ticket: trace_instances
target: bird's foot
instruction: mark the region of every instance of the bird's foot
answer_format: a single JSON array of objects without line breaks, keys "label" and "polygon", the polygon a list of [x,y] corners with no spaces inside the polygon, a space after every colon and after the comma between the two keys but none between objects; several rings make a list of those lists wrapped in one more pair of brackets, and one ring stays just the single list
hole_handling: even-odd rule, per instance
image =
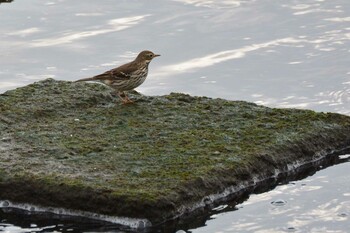
[{"label": "bird's foot", "polygon": [[135,102],[130,99],[123,99],[123,105],[132,104]]},{"label": "bird's foot", "polygon": [[122,101],[123,106],[124,105],[128,104],[132,104],[135,102],[130,99],[129,98],[126,94],[125,92],[120,92],[122,93],[118,93],[118,95]]}]

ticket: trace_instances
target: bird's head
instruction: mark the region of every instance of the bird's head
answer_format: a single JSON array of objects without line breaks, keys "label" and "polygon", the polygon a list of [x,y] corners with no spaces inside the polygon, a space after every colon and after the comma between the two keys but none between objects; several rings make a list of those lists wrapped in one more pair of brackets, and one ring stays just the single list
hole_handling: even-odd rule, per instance
[{"label": "bird's head", "polygon": [[136,61],[149,63],[153,58],[160,56],[159,54],[154,54],[153,52],[147,50],[140,52],[137,57],[136,60]]}]

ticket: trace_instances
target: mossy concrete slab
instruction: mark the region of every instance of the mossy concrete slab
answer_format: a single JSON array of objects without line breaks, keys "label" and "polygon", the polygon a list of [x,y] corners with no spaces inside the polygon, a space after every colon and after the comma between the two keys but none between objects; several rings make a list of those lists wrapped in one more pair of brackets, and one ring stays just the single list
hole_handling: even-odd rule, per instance
[{"label": "mossy concrete slab", "polygon": [[291,164],[310,162],[331,152],[350,146],[350,117],[332,113],[318,113],[308,110],[286,109],[275,109],[241,101],[231,101],[173,93],[169,95],[152,97],[137,95],[132,96],[137,102],[132,105],[121,105],[117,97],[112,96],[108,87],[94,83],[74,83],[49,79],[7,92],[0,96],[0,199],[93,212],[107,215],[149,219],[154,224],[159,223],[190,210],[206,196],[224,192],[229,187],[235,187],[242,183],[251,181],[257,177],[271,177],[278,171],[286,171]]}]

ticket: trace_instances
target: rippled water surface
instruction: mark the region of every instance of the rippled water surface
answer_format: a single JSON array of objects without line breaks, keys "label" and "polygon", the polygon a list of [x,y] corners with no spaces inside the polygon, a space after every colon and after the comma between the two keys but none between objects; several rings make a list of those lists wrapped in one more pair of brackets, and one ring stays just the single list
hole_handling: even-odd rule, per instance
[{"label": "rippled water surface", "polygon": [[[350,114],[350,0],[219,0],[215,1],[203,0],[105,0],[101,1],[83,0],[13,0],[0,2],[0,92],[50,77],[62,80],[74,80],[98,74],[133,59],[140,50],[148,49],[163,55],[152,62],[148,79],[138,90],[147,95],[158,95],[178,92],[237,100],[244,100],[275,107],[294,107]],[[265,194],[254,196],[237,211],[219,214],[205,226],[192,232],[328,232],[320,226],[325,226],[332,221],[339,225],[330,232],[342,232],[349,227],[349,184],[350,176],[347,172],[350,163],[346,163],[325,170],[322,177],[287,185]],[[17,232],[16,227],[5,221],[6,225],[0,225],[0,231]],[[280,206],[269,204],[275,200],[287,202]],[[305,198],[294,204],[300,195]],[[267,217],[275,221],[265,221]],[[334,193],[329,200],[330,192]]]},{"label": "rippled water surface", "polygon": [[151,64],[151,72],[147,82],[138,90],[145,94],[150,95],[164,94],[175,91],[222,98],[247,100],[272,106],[312,108],[317,110],[350,113],[350,45],[350,0],[291,0],[287,1],[267,0],[221,0],[216,1],[200,0],[155,0],[149,1],[123,0],[119,1],[65,0],[16,0],[11,3],[0,3],[0,49],[2,56],[0,62],[0,91],[49,77],[66,80],[72,80],[97,74],[132,59],[140,50],[149,49],[163,55]]}]

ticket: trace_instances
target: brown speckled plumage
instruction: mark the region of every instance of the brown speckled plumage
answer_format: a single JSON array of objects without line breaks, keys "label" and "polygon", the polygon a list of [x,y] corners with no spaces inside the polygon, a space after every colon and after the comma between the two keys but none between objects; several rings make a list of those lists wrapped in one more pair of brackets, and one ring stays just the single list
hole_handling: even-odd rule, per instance
[{"label": "brown speckled plumage", "polygon": [[127,96],[124,91],[134,90],[133,89],[141,85],[145,80],[147,76],[148,72],[148,66],[152,59],[161,55],[159,55],[147,50],[146,50],[139,53],[135,60],[100,74],[93,77],[81,79],[75,82],[86,81],[98,81],[103,83],[111,87],[116,91],[118,95],[122,100],[124,104],[133,103]]}]

